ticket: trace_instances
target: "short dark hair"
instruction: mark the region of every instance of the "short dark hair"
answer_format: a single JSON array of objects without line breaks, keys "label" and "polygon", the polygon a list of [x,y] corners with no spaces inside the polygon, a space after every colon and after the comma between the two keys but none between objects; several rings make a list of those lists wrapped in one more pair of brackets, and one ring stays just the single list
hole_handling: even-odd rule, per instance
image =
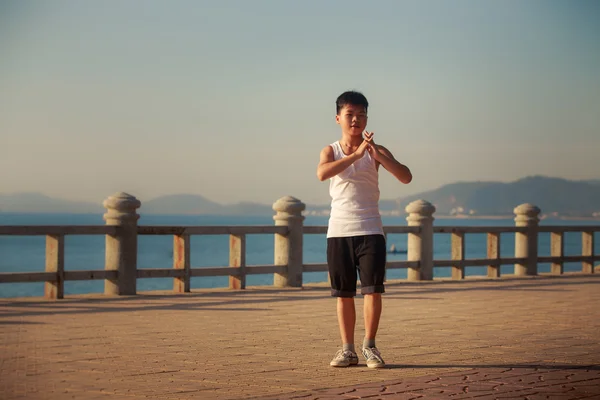
[{"label": "short dark hair", "polygon": [[364,106],[366,112],[368,108],[368,102],[366,98],[362,93],[355,91],[346,91],[339,96],[336,101],[336,115],[340,113],[341,109],[347,104],[359,106]]}]

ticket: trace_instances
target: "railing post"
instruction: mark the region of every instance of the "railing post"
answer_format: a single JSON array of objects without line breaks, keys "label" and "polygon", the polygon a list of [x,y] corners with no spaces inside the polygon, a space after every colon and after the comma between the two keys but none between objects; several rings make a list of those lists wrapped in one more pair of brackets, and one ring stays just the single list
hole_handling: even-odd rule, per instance
[{"label": "railing post", "polygon": [[[465,258],[465,232],[453,232],[451,235],[451,256],[453,260],[463,261]],[[465,278],[465,267],[461,265],[453,265],[452,268],[452,280],[461,280]]]},{"label": "railing post", "polygon": [[[594,234],[593,230],[588,232],[582,232],[582,256],[593,258],[594,256]],[[595,272],[594,267],[593,260],[588,261],[582,261],[582,272],[587,274],[591,274]]]},{"label": "railing post", "polygon": [[55,279],[53,281],[45,282],[45,297],[48,299],[64,299],[64,235],[48,235],[46,238],[46,262],[45,271],[56,273]]},{"label": "railing post", "polygon": [[407,256],[407,261],[420,261],[420,268],[409,268],[407,272],[407,278],[409,281],[428,280],[433,280],[433,214],[436,209],[432,204],[424,200],[416,200],[407,205],[405,211],[409,214],[407,218],[408,226],[416,226],[420,227],[420,233],[408,233]]},{"label": "railing post", "polygon": [[564,256],[564,232],[551,232],[551,257],[560,257],[560,260],[552,262],[551,267],[551,273],[555,275],[562,275],[564,272],[564,262],[561,260]]},{"label": "railing post", "polygon": [[514,267],[514,274],[518,276],[530,276],[537,275],[538,239],[539,214],[541,210],[536,206],[527,203],[514,207],[515,219],[515,223],[517,227],[524,227],[528,228],[525,233],[515,232],[515,258],[527,258],[524,264],[516,263]]},{"label": "railing post", "polygon": [[238,274],[234,276],[229,276],[229,289],[246,289],[246,234],[239,234],[237,235],[230,235],[229,248],[229,266],[237,270]]},{"label": "railing post", "polygon": [[191,289],[191,266],[190,262],[191,258],[190,247],[190,235],[186,234],[173,236],[173,265],[174,269],[183,270],[183,277],[174,278],[173,285],[173,289],[175,293],[188,293]]},{"label": "railing post", "polygon": [[289,196],[278,199],[273,205],[273,209],[278,213],[273,217],[276,226],[286,226],[290,229],[286,235],[275,234],[274,243],[274,265],[287,265],[284,274],[274,274],[274,286],[279,287],[302,287],[303,280],[302,276],[303,264],[303,219],[302,212],[305,208],[305,204],[296,198]]},{"label": "railing post", "polygon": [[[500,237],[501,239],[500,233],[493,233],[491,232],[487,234],[487,255],[488,259],[497,260],[501,259],[500,248]],[[499,278],[501,275],[501,267],[499,263],[495,264],[488,265],[487,270],[487,277],[492,278]]]},{"label": "railing post", "polygon": [[140,200],[126,193],[119,192],[106,199],[103,203],[108,212],[103,215],[107,225],[118,226],[116,235],[106,235],[106,247],[105,270],[118,270],[116,280],[109,279],[105,280],[105,295],[136,295],[137,269],[137,221],[139,217],[135,210],[141,206]]}]

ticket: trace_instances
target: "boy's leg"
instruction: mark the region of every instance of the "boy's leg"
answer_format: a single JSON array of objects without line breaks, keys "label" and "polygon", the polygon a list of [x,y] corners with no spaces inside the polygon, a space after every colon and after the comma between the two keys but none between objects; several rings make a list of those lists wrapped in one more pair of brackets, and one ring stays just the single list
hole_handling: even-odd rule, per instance
[{"label": "boy's leg", "polygon": [[372,339],[374,342],[377,332],[378,328],[382,310],[382,298],[381,293],[374,293],[370,294],[364,294],[364,312],[365,334],[365,339]]},{"label": "boy's leg", "polygon": [[337,298],[337,313],[339,329],[342,342],[342,349],[337,352],[330,364],[331,366],[344,367],[351,365],[356,365],[358,361],[354,344],[354,332],[356,320],[356,314],[354,300],[356,293],[356,271],[351,238],[328,238],[327,243],[327,257],[331,286],[331,295]]},{"label": "boy's leg", "polygon": [[367,366],[374,368],[379,368],[384,366],[385,364],[376,346],[375,341],[376,336],[379,326],[382,309],[382,298],[381,294],[384,293],[384,284],[386,257],[386,253],[385,238],[381,235],[369,235],[364,237],[364,240],[359,249],[359,262],[361,285],[361,292],[364,296],[364,305],[365,337],[363,343],[363,354],[367,362]]},{"label": "boy's leg", "polygon": [[356,319],[356,315],[354,299],[353,297],[348,298],[342,297],[337,297],[337,311],[338,321],[341,339],[343,344],[354,344],[354,334]]}]

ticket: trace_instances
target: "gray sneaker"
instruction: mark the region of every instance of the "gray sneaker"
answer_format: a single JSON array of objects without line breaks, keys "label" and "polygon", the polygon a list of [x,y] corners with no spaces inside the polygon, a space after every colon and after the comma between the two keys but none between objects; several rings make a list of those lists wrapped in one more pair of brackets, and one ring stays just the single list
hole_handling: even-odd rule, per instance
[{"label": "gray sneaker", "polygon": [[363,348],[362,351],[364,358],[365,356],[366,363],[369,368],[381,368],[385,366],[385,363],[381,356],[379,351],[375,346],[370,348]]},{"label": "gray sneaker", "polygon": [[330,366],[337,367],[347,367],[351,365],[358,365],[358,358],[357,354],[348,350],[339,350],[335,355],[331,362],[330,361]]}]

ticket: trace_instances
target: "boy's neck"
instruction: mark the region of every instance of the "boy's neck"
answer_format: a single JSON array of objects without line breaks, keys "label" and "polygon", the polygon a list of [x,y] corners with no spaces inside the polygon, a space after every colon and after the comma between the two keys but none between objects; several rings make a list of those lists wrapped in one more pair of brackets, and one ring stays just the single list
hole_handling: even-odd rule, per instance
[{"label": "boy's neck", "polygon": [[363,138],[362,135],[358,136],[342,135],[342,137],[339,142],[342,146],[347,148],[358,147],[363,142]]}]

